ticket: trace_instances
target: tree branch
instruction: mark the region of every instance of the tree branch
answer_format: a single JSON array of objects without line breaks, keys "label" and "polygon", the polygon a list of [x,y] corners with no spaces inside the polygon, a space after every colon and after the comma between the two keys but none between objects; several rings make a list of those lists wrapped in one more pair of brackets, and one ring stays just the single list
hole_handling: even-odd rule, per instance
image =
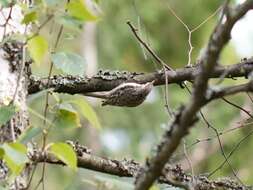
[{"label": "tree branch", "polygon": [[[133,160],[124,159],[120,161],[120,160],[111,159],[90,154],[90,150],[85,147],[76,143],[70,142],[76,152],[78,160],[78,167],[100,172],[121,177],[134,177],[138,176],[138,172],[144,168],[140,164]],[[177,187],[181,187],[186,188],[186,186],[192,183],[192,176],[188,175],[178,166],[172,167],[167,165],[163,172],[162,176],[158,180],[159,183],[169,184]],[[198,189],[206,190],[211,188],[216,189],[221,188],[225,190],[228,189],[242,189],[242,187],[238,184],[233,181],[225,179],[212,181],[203,176],[195,176],[195,181],[197,185]],[[64,163],[56,158],[48,152],[42,153],[44,152],[34,148],[32,152],[30,152],[30,159],[35,163],[43,163],[45,162],[50,164],[65,165]]]},{"label": "tree branch", "polygon": [[[28,93],[31,94],[35,93],[52,88],[55,92],[72,94],[81,93],[103,91],[107,91],[112,89],[124,82],[129,82],[144,83],[149,82],[155,80],[155,85],[165,85],[165,80],[164,71],[160,71],[151,73],[143,73],[111,71],[99,71],[99,73],[94,76],[89,78],[87,77],[61,76],[54,76],[50,78],[49,83],[47,78],[43,78],[31,77],[29,82]],[[249,73],[253,70],[253,58],[249,58],[251,59],[246,59],[239,63],[232,65],[224,67],[225,66],[216,66],[212,72],[209,77],[212,78],[228,78],[245,77],[247,78]],[[200,72],[200,65],[198,64],[193,67],[182,68],[175,70],[175,72],[170,71],[166,71],[167,78],[169,83],[177,83],[179,84],[185,81],[194,81]]]},{"label": "tree branch", "polygon": [[253,90],[253,81],[248,81],[250,82],[238,85],[226,87],[222,89],[216,90],[212,90],[210,98],[209,97],[208,101],[211,101],[215,99],[221,98],[225,96],[232,95],[237,93],[246,92],[252,92]]}]

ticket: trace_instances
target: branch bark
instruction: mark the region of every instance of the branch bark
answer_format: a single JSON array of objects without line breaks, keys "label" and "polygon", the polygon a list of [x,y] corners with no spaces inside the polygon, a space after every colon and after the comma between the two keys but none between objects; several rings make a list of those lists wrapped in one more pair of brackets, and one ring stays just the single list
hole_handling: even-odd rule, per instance
[{"label": "branch bark", "polygon": [[237,93],[248,92],[252,92],[253,90],[253,81],[249,81],[249,82],[243,84],[226,87],[218,90],[211,90],[211,95],[209,99],[208,97],[208,101],[211,101],[215,99],[222,98],[222,97],[232,95]]},{"label": "branch bark", "polygon": [[[90,150],[83,146],[76,143],[70,142],[76,152],[78,156],[78,167],[100,172],[121,177],[135,177],[139,175],[139,171],[143,170],[143,166],[135,161],[126,159],[118,160],[102,157],[97,156],[90,153]],[[172,185],[178,187],[184,187],[188,184],[192,184],[193,180],[192,176],[188,175],[178,166],[174,167],[167,165],[164,169],[162,174],[158,180],[159,183],[167,184]],[[212,181],[203,176],[195,176],[194,179],[196,184],[197,190],[218,189],[228,190],[229,189],[243,189],[243,187],[235,182],[227,179],[223,179]],[[65,165],[64,163],[56,158],[48,152],[43,152],[37,149],[33,149],[29,156],[31,160],[35,163],[43,163],[45,162],[50,164]]]},{"label": "branch bark", "polygon": [[[26,102],[27,94],[27,80],[28,78],[25,69],[23,57],[23,53],[24,49],[23,44],[15,42],[13,43],[4,43],[0,49],[0,68],[1,72],[0,81],[0,106],[13,105],[19,109],[7,123],[0,127],[0,144],[12,142],[15,142],[18,136],[22,134],[29,124],[29,120]],[[21,189],[26,187],[27,180],[27,176],[29,172],[29,168],[26,168],[21,175],[12,180],[12,187],[15,189]],[[8,170],[2,159],[0,162],[0,181],[3,181],[7,179],[9,174]]]},{"label": "branch bark", "polygon": [[[111,71],[100,71],[98,74],[92,77],[86,77],[64,76],[54,76],[50,78],[49,85],[47,86],[48,79],[46,78],[31,77],[28,88],[28,93],[33,94],[49,88],[56,92],[63,93],[67,93],[71,94],[93,92],[102,91],[106,91],[110,90],[114,88],[122,83],[127,82],[145,83],[155,80],[154,86],[165,85],[165,80],[164,71],[160,71],[151,73],[143,73]],[[249,73],[253,71],[253,58],[249,58],[251,59],[246,59],[239,63],[233,65],[227,66],[215,66],[214,71],[210,74],[209,78],[230,78],[243,77],[247,78]],[[168,79],[168,83],[177,83],[179,84],[185,81],[194,81],[200,72],[200,63],[192,67],[181,68],[174,71],[165,71]]]},{"label": "branch bark", "polygon": [[[9,7],[1,6],[1,21],[6,21],[0,28],[1,43],[0,48],[0,68],[1,72],[0,77],[0,106],[14,106],[19,108],[13,116],[7,123],[0,127],[0,143],[3,144],[4,143],[15,142],[18,136],[22,134],[29,124],[29,120],[26,102],[27,95],[28,81],[27,69],[25,59],[26,55],[25,52],[25,48],[23,43],[12,40],[7,40],[8,36],[10,36],[14,33],[24,34],[29,31],[29,25],[24,25],[21,21],[23,18],[23,12],[20,7],[15,4],[14,1],[8,1]],[[1,157],[0,164],[0,180],[1,184],[8,184],[9,188],[17,190],[24,189],[27,185],[30,168],[26,167],[19,176],[10,178],[10,172],[5,163]],[[32,3],[27,1],[22,3],[28,6]]]}]

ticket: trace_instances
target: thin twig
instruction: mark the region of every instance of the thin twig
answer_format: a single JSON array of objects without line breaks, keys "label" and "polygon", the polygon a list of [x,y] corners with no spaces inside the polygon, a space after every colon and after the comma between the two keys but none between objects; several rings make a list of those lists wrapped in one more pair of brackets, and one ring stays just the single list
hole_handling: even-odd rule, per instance
[{"label": "thin twig", "polygon": [[219,143],[220,149],[222,154],[225,159],[225,161],[229,166],[233,174],[238,181],[244,186],[243,182],[241,180],[237,175],[231,164],[228,159],[223,148],[221,140],[218,132],[216,128],[212,126],[210,126],[211,130],[212,128],[215,133],[217,137]]},{"label": "thin twig", "polygon": [[220,6],[209,16],[202,22],[198,25],[192,29],[191,28],[191,32],[193,32],[197,30],[203,25],[216,15],[216,14],[222,10],[223,6],[222,4],[221,6]]},{"label": "thin twig", "polygon": [[[56,49],[59,43],[61,35],[62,35],[63,29],[63,25],[61,25],[59,31],[57,35],[55,44],[53,48],[53,54]],[[44,111],[44,118],[46,119],[47,117],[47,112],[49,105],[49,93],[47,90],[46,95],[46,101]],[[46,162],[43,163],[42,174],[41,180],[42,184],[42,189],[44,190],[45,188],[44,177],[45,179]],[[45,128],[45,130],[43,130],[43,145],[42,150],[45,152],[47,136],[48,136],[48,132]],[[49,85],[49,80],[52,74],[53,67],[53,63],[51,60],[48,76],[47,88]],[[50,16],[46,21],[47,21],[46,23],[50,20]],[[44,120],[44,125],[46,124],[46,120]],[[67,3],[69,3],[69,0],[67,0]]]},{"label": "thin twig", "polygon": [[253,103],[253,99],[250,94],[249,92],[246,92],[247,95],[252,103]]},{"label": "thin twig", "polygon": [[49,15],[46,19],[37,29],[37,30],[31,37],[27,38],[26,42],[27,44],[27,41],[31,40],[33,38],[38,35],[41,29],[52,19],[53,19],[54,15]]},{"label": "thin twig", "polygon": [[7,30],[7,26],[10,20],[12,15],[13,6],[14,5],[10,6],[9,14],[8,15],[5,22],[2,26],[4,27],[3,37],[2,40],[5,38]]},{"label": "thin twig", "polygon": [[[145,25],[144,24],[143,20],[138,11],[136,3],[136,0],[132,0],[133,5],[134,9],[135,12],[137,16],[138,28],[140,30],[140,34],[142,34],[141,29],[141,24]],[[140,44],[140,46],[142,50],[144,57],[144,58],[146,61],[148,57],[147,56],[145,48],[144,49],[143,45]],[[148,42],[148,37],[145,26],[144,27],[144,33],[146,34],[146,38]]]},{"label": "thin twig", "polygon": [[221,99],[227,103],[239,109],[245,113],[250,117],[253,118],[253,116],[250,112],[238,105],[230,101],[223,97]]},{"label": "thin twig", "polygon": [[[251,124],[253,123],[247,123],[247,124],[236,126],[238,127],[235,127],[219,132],[219,136],[222,136],[229,133],[233,132],[242,128],[248,127],[253,125]],[[203,142],[207,142],[213,140],[217,138],[217,135],[213,135],[215,136],[211,136],[207,138],[200,139],[196,139],[195,142],[194,142],[188,146],[186,148],[188,149],[197,144]]]},{"label": "thin twig", "polygon": [[193,169],[192,163],[187,152],[186,143],[185,144],[185,140],[184,138],[183,143],[184,154],[188,163],[189,167],[191,170],[192,181],[193,187],[196,185],[195,176],[194,171],[194,167]]},{"label": "thin twig", "polygon": [[169,97],[168,92],[168,76],[166,74],[166,69],[163,65],[163,69],[165,76],[165,90],[164,95],[165,103],[165,107],[167,111],[168,112],[170,117],[173,117],[174,115],[173,111],[171,110],[169,106],[169,102],[168,97]]},{"label": "thin twig", "polygon": [[31,176],[26,187],[26,190],[28,190],[30,186],[35,173],[37,167],[37,163],[35,163],[32,171]]},{"label": "thin twig", "polygon": [[181,19],[171,7],[168,3],[168,8],[170,11],[176,18],[184,27],[187,30],[188,34],[188,43],[189,47],[188,54],[188,59],[187,66],[191,66],[192,54],[193,48],[194,48],[192,44],[192,33],[199,29],[199,28],[212,18],[221,10],[223,6],[218,7],[218,9],[216,9],[214,13],[213,13],[209,16],[203,21],[198,25],[192,29],[190,29],[186,23]]},{"label": "thin twig", "polygon": [[167,110],[167,111],[171,117],[173,116],[173,112],[170,110],[168,100],[168,76],[166,74],[166,69],[173,71],[175,71],[166,64],[164,62],[160,57],[156,55],[156,54],[151,48],[137,33],[138,29],[137,29],[132,25],[130,21],[127,22],[127,23],[131,29],[135,37],[136,37],[140,44],[142,44],[146,49],[153,57],[160,66],[162,66],[165,78],[165,106]]},{"label": "thin twig", "polygon": [[130,21],[127,21],[127,23],[132,31],[137,40],[143,45],[146,49],[154,58],[158,64],[163,67],[163,66],[166,67],[168,70],[175,71],[165,63],[151,48],[148,44],[141,39],[137,32],[138,32],[138,29],[133,26]]},{"label": "thin twig", "polygon": [[188,59],[187,66],[191,66],[191,56],[193,49],[193,47],[191,41],[192,32],[188,26],[175,12],[169,5],[168,3],[168,8],[170,11],[176,18],[184,27],[187,30],[188,34],[188,46],[189,44]]},{"label": "thin twig", "polygon": [[[237,130],[248,127],[252,127],[252,122],[244,124],[239,124],[239,126],[234,127],[218,132],[220,137],[226,134],[237,131]],[[209,137],[201,139],[195,139],[195,141],[188,145],[186,147],[187,150],[191,149],[192,147],[200,143],[208,142],[213,140],[217,139],[217,135],[215,133],[214,135],[210,135]],[[185,154],[183,153],[178,153],[173,156],[175,157],[181,157]],[[207,126],[211,125],[210,124],[207,120]],[[204,118],[206,119],[205,116]]]},{"label": "thin twig", "polygon": [[[241,184],[243,184],[239,177],[236,174],[232,166],[229,162],[227,158],[221,142],[220,135],[220,133],[218,133],[217,129],[210,124],[206,118],[201,110],[200,111],[201,116],[209,129],[210,127],[215,133],[219,143],[220,149],[225,160],[231,169],[234,175],[238,180]],[[186,88],[191,95],[191,92],[187,86],[186,84],[185,86]],[[210,139],[211,138],[207,139],[210,140]]]},{"label": "thin twig", "polygon": [[[228,160],[232,155],[239,147],[245,140],[253,134],[253,130],[251,131],[237,143],[234,147],[230,152],[227,157]],[[219,170],[223,167],[226,162],[225,159],[219,166],[208,175],[208,179],[209,178],[213,175]]]}]

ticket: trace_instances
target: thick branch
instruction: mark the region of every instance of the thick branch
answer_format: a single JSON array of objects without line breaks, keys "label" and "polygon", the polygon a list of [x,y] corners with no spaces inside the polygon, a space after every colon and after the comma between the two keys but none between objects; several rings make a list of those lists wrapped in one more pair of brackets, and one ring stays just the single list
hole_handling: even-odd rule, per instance
[{"label": "thick branch", "polygon": [[[89,78],[85,77],[63,76],[57,76],[51,77],[48,87],[47,84],[47,79],[43,78],[31,78],[30,80],[28,93],[32,94],[52,87],[55,92],[72,94],[89,92],[106,91],[110,90],[113,88],[124,82],[131,82],[144,83],[149,82],[155,80],[155,85],[164,85],[165,81],[164,72],[162,71],[160,72],[156,72],[144,74],[143,73],[137,74],[137,73],[111,72],[104,72],[103,75],[96,75]],[[253,70],[253,58],[246,60],[244,60],[240,63],[225,67],[221,66],[216,66],[213,72],[209,77],[212,78],[228,78],[243,77],[247,77],[249,73]],[[168,79],[168,83],[181,83],[185,81],[194,81],[200,72],[200,66],[199,64],[193,67],[177,69],[175,72],[169,71],[166,72]]]},{"label": "thick branch", "polygon": [[[118,160],[101,157],[93,155],[85,148],[78,144],[74,144],[74,148],[78,156],[78,167],[100,172],[121,177],[134,177],[138,176],[138,172],[144,168],[141,165],[133,160],[127,160],[125,159],[120,161]],[[163,183],[168,184],[179,187],[184,187],[188,184],[191,184],[193,180],[191,176],[184,173],[184,172],[179,166],[173,167],[167,166],[164,170],[162,176],[158,179],[159,183]],[[222,180],[210,181],[205,177],[201,176],[197,177],[195,176],[194,180],[197,185],[197,189],[205,190],[210,189],[242,189],[242,187],[233,181],[227,180],[226,179]],[[36,163],[41,163],[45,162],[51,164],[66,165],[62,161],[58,160],[49,153],[42,153],[42,151],[36,150],[30,156],[31,160]]]},{"label": "thick branch", "polygon": [[175,120],[170,127],[170,128],[164,135],[162,141],[158,147],[156,155],[152,157],[146,166],[144,172],[142,172],[141,176],[137,178],[135,190],[148,190],[155,180],[160,176],[165,165],[176,149],[179,145],[182,139],[188,132],[190,128],[196,121],[196,115],[200,109],[206,102],[206,92],[208,88],[208,81],[214,70],[218,61],[220,53],[223,48],[230,38],[230,33],[233,26],[235,22],[243,16],[248,10],[252,8],[253,4],[253,0],[249,0],[244,3],[232,11],[228,10],[227,4],[225,6],[223,15],[212,34],[210,37],[208,44],[203,55],[200,59],[200,71],[196,78],[194,82],[194,87],[192,95],[191,100],[187,106],[181,109]]}]

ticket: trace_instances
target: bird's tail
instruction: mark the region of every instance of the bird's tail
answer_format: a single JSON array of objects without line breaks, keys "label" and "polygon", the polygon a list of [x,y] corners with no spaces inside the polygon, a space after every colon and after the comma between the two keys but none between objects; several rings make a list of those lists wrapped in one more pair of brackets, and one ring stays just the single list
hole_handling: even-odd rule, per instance
[{"label": "bird's tail", "polygon": [[108,95],[108,92],[104,91],[100,92],[91,92],[85,93],[82,95],[86,96],[98,98],[105,99],[107,99]]}]

